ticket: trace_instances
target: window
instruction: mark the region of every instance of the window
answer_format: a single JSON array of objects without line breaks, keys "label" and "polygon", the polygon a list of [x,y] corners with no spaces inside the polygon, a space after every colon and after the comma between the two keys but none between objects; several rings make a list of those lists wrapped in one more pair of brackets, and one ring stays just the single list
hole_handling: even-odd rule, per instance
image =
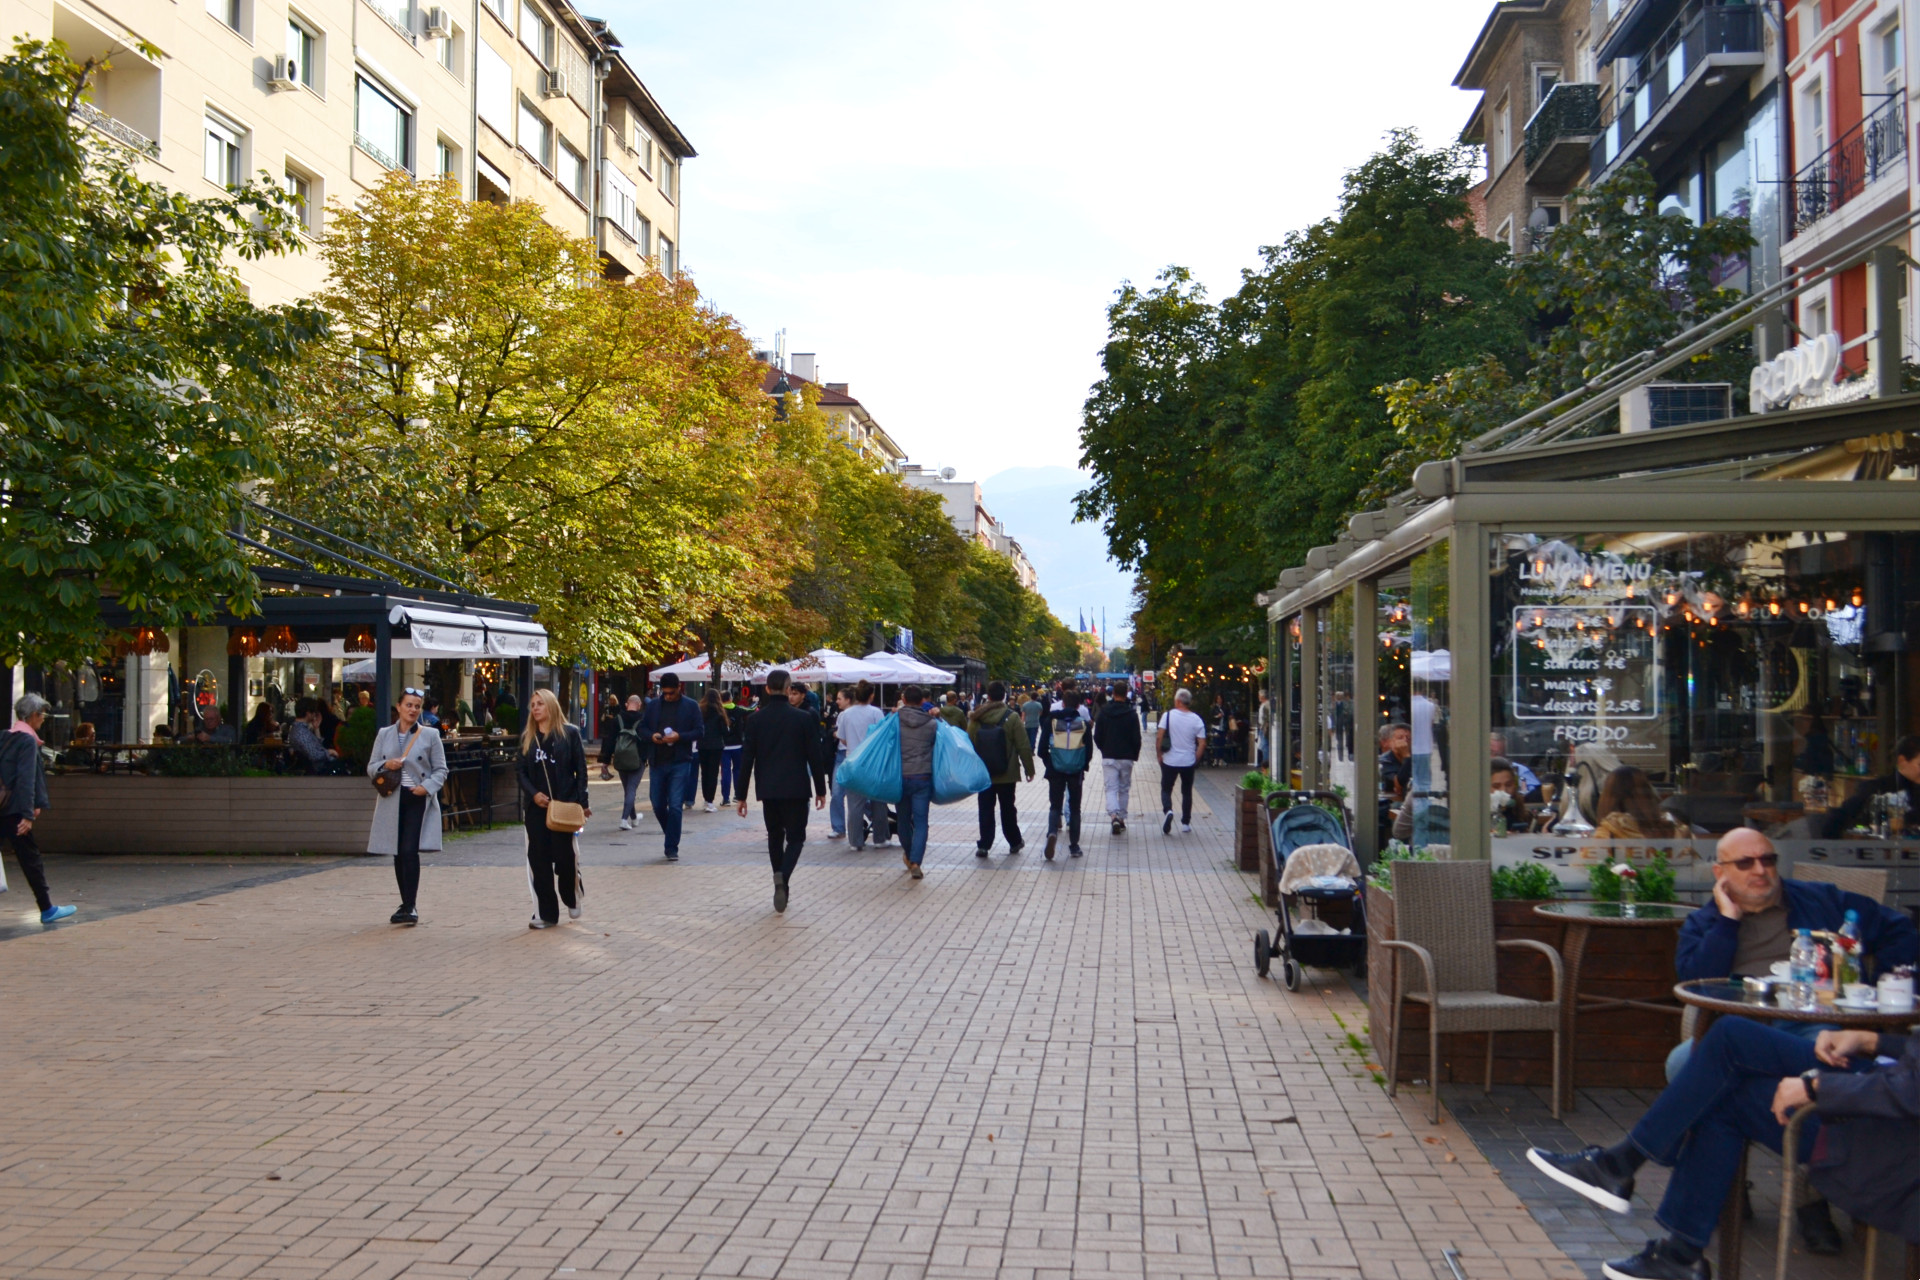
[{"label": "window", "polygon": [[642,214],[635,218],[633,230],[636,242],[643,256],[651,256],[652,250],[652,229],[650,220]]},{"label": "window", "polygon": [[[607,216],[620,231],[630,237],[636,237],[636,213],[635,204],[636,190],[634,184],[608,162],[604,162],[603,169]],[[645,248],[644,241],[641,247],[644,254]]]},{"label": "window", "polygon": [[286,54],[299,84],[311,88],[315,87],[317,37],[299,22],[289,18],[287,26]]},{"label": "window", "polygon": [[[1881,79],[1880,90],[1884,96],[1898,96],[1903,88],[1901,39],[1902,35],[1898,20],[1886,24],[1875,36],[1877,70]],[[1869,104],[1869,110],[1880,104]]]},{"label": "window", "polygon": [[442,66],[457,78],[463,78],[465,36],[458,26],[449,26],[449,35],[440,41],[439,60]]},{"label": "window", "polygon": [[1498,242],[1507,246],[1511,252],[1516,248],[1514,233],[1514,219],[1510,216],[1503,220],[1496,231],[1494,239]]},{"label": "window", "polygon": [[675,247],[669,239],[663,235],[657,238],[657,254],[660,270],[665,275],[672,276],[676,274]]},{"label": "window", "polygon": [[438,177],[458,180],[461,176],[459,159],[460,153],[457,147],[442,139],[436,143],[436,173]]},{"label": "window", "polygon": [[557,181],[570,193],[584,202],[587,196],[586,187],[586,163],[583,157],[569,145],[561,141],[559,145],[556,172]]},{"label": "window", "polygon": [[1512,112],[1510,99],[1503,97],[1495,111],[1492,143],[1490,148],[1493,171],[1496,176],[1509,162],[1512,155],[1511,141],[1512,133]]},{"label": "window", "polygon": [[413,10],[411,0],[368,0],[368,3],[398,31],[417,44],[417,37],[414,32],[413,23]]},{"label": "window", "polygon": [[658,170],[658,188],[670,201],[677,200],[677,164],[662,151],[659,157]]},{"label": "window", "polygon": [[632,144],[639,162],[640,169],[645,173],[651,175],[654,170],[654,146],[652,138],[639,124],[629,104],[628,111],[629,118],[634,120]]},{"label": "window", "polygon": [[553,24],[546,19],[535,6],[522,0],[519,37],[522,44],[538,58],[543,66],[551,67],[553,60]]},{"label": "window", "polygon": [[1827,125],[1824,86],[1817,80],[1807,88],[1803,95],[1802,124],[1806,131],[1807,151],[1800,164],[1807,163],[1823,155],[1827,148]]},{"label": "window", "polygon": [[1805,318],[1801,326],[1806,336],[1817,337],[1831,331],[1828,302],[1824,297],[1808,304],[1804,313]]},{"label": "window", "polygon": [[483,0],[482,6],[497,17],[511,32],[513,28],[513,0]]},{"label": "window", "polygon": [[298,216],[304,229],[310,234],[319,234],[321,207],[319,182],[305,172],[289,164],[284,171],[283,182],[285,191],[299,202]]},{"label": "window", "polygon": [[226,187],[236,187],[241,184],[243,169],[242,142],[244,131],[228,122],[209,115],[205,120],[204,143],[204,176],[210,181]]},{"label": "window", "polygon": [[1536,111],[1561,79],[1561,67],[1556,64],[1536,64],[1534,68],[1534,92],[1533,106]]},{"label": "window", "polygon": [[242,0],[205,0],[207,12],[225,25],[238,32],[242,30]]},{"label": "window", "polygon": [[410,121],[407,109],[393,96],[362,74],[356,80],[356,145],[391,169],[411,170],[408,138]]},{"label": "window", "polygon": [[478,59],[476,105],[479,116],[503,138],[511,139],[513,131],[513,94],[511,69],[506,59],[483,40],[480,45]]},{"label": "window", "polygon": [[519,109],[519,122],[518,143],[521,149],[550,171],[553,166],[553,140],[551,124],[534,109],[526,100],[522,98]]}]

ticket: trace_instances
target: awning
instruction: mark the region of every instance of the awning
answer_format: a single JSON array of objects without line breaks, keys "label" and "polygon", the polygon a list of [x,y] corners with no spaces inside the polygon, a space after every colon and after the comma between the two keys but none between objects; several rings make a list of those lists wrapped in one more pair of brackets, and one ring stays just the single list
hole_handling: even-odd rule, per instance
[{"label": "awning", "polygon": [[392,640],[391,655],[396,658],[467,658],[483,654],[510,657],[545,657],[548,653],[548,634],[543,626],[528,619],[501,617],[420,605],[395,604],[389,613],[390,624],[408,626],[409,636]]},{"label": "awning", "polygon": [[548,655],[548,635],[544,627],[530,620],[488,616],[484,619],[487,630],[487,652],[498,656],[521,657],[543,657]]}]

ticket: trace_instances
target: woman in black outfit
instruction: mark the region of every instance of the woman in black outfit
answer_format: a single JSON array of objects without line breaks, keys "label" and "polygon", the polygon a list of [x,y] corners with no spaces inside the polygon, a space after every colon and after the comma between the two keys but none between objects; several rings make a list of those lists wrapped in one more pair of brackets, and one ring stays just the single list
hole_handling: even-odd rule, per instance
[{"label": "woman in black outfit", "polygon": [[552,800],[577,803],[590,814],[586,746],[578,728],[568,722],[557,698],[550,690],[537,689],[529,700],[527,723],[521,734],[521,754],[518,770],[520,786],[532,803],[526,807],[529,878],[537,909],[528,926],[532,929],[550,928],[558,924],[560,903],[564,902],[572,919],[580,918],[584,894],[578,870],[577,833],[551,830],[546,826],[546,810]]},{"label": "woman in black outfit", "polygon": [[704,724],[699,746],[699,767],[706,812],[714,812],[723,756],[731,718],[723,703],[717,686],[710,685],[701,702],[701,708]]}]

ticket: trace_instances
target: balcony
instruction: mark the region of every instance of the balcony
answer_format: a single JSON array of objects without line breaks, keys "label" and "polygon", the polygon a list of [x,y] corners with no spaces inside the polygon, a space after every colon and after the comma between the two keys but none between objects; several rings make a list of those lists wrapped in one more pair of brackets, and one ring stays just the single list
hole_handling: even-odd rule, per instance
[{"label": "balcony", "polygon": [[157,160],[160,148],[155,142],[131,126],[85,101],[76,101],[72,109],[73,116],[97,131],[140,154]]},{"label": "balcony", "polygon": [[1592,143],[1589,168],[1595,181],[1636,157],[1644,157],[1687,139],[1714,110],[1745,90],[1749,76],[1764,64],[1759,8],[1752,4],[1705,5],[1697,2],[1686,7],[1651,44],[1634,75],[1618,83],[1614,99],[1614,117]]},{"label": "balcony", "polygon": [[1793,236],[1801,234],[1859,196],[1878,181],[1896,172],[1905,173],[1901,162],[1906,158],[1904,92],[1891,97],[1796,174],[1788,188],[1788,218]]},{"label": "balcony", "polygon": [[1596,84],[1561,83],[1554,86],[1524,128],[1524,155],[1529,185],[1566,185],[1583,176],[1588,165],[1592,143],[1600,133],[1599,88]]}]

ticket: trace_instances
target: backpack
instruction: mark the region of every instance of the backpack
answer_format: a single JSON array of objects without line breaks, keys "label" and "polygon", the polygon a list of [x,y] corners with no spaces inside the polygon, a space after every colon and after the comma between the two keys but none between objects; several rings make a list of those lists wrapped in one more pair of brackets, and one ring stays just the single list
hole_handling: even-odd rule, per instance
[{"label": "backpack", "polygon": [[1054,720],[1048,739],[1050,761],[1053,772],[1057,774],[1074,774],[1086,770],[1089,757],[1087,723],[1076,715],[1072,719],[1065,721]]},{"label": "backpack", "polygon": [[1011,715],[1007,714],[996,724],[988,724],[982,719],[979,732],[974,742],[975,750],[991,776],[997,777],[1007,771],[1011,758],[1011,748],[1008,737]]},{"label": "backpack", "polygon": [[623,773],[639,772],[643,767],[644,761],[638,735],[635,729],[623,726],[617,734],[611,757],[612,767]]},{"label": "backpack", "polygon": [[810,712],[806,713],[812,722],[809,728],[808,761],[810,769],[817,774],[830,775],[833,770],[839,743],[832,727]]}]

